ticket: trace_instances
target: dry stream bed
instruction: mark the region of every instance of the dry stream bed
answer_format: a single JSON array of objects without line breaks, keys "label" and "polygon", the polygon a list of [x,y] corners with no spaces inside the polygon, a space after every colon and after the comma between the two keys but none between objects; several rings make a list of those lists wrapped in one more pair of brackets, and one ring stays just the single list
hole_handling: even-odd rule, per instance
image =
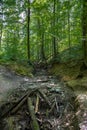
[{"label": "dry stream bed", "polygon": [[[82,128],[85,126],[82,127],[81,123],[78,122],[80,118],[80,114],[79,107],[81,107],[78,102],[78,98],[80,98],[78,95],[77,97],[72,89],[68,87],[54,76],[51,76],[47,74],[45,70],[38,70],[34,77],[30,78],[29,78],[25,76],[19,76],[5,68],[1,66],[0,69],[0,130],[81,130],[87,130]],[[84,115],[82,116],[87,116],[85,115]]]}]

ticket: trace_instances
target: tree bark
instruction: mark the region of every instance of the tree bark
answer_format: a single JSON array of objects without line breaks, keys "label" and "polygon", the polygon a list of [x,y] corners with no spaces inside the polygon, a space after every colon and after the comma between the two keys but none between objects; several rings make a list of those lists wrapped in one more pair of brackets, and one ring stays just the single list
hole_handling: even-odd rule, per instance
[{"label": "tree bark", "polygon": [[85,0],[83,2],[83,8],[82,21],[82,30],[83,36],[82,40],[83,44],[83,48],[84,60],[85,65],[87,66],[87,1]]},{"label": "tree bark", "polygon": [[[54,15],[53,19],[53,23],[54,31],[54,35],[55,35],[55,24],[56,20],[55,22],[55,16],[56,4],[56,0],[54,0],[53,11],[53,17]],[[55,59],[56,56],[56,40],[55,36],[53,38],[53,53]]]},{"label": "tree bark", "polygon": [[45,58],[44,45],[44,32],[42,32],[41,40],[42,38],[41,47],[41,58],[43,62],[46,58]]},{"label": "tree bark", "polygon": [[1,16],[0,27],[0,51],[1,49],[2,37],[3,24],[3,0],[1,2],[1,14],[2,12]]},{"label": "tree bark", "polygon": [[28,104],[28,108],[31,118],[31,124],[32,130],[40,130],[39,125],[36,118],[34,110],[34,105],[33,107],[31,98],[28,98],[28,102],[27,100]]},{"label": "tree bark", "polygon": [[3,28],[1,24],[0,36],[0,49],[1,51],[1,47],[2,39],[2,28]]},{"label": "tree bark", "polygon": [[70,29],[70,1],[68,1],[68,37],[69,49],[69,55],[71,55],[71,42]]},{"label": "tree bark", "polygon": [[27,48],[28,60],[30,60],[30,0],[28,0],[28,11],[27,24]]}]

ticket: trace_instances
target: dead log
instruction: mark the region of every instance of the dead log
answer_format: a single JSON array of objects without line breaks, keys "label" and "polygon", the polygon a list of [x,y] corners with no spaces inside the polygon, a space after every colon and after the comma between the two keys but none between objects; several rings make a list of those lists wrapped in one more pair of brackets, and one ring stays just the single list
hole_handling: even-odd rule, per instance
[{"label": "dead log", "polygon": [[28,95],[22,99],[13,109],[11,112],[11,114],[13,114],[17,112],[17,109],[18,111],[20,107],[21,109],[21,107],[25,102],[27,99],[29,95]]},{"label": "dead log", "polygon": [[51,104],[47,97],[45,93],[43,93],[40,89],[38,90],[43,99],[44,99],[49,106],[50,108],[51,106]]},{"label": "dead log", "polygon": [[31,124],[32,130],[40,130],[39,125],[36,118],[34,110],[34,105],[33,107],[31,99],[32,98],[28,97],[28,108],[31,118]]}]

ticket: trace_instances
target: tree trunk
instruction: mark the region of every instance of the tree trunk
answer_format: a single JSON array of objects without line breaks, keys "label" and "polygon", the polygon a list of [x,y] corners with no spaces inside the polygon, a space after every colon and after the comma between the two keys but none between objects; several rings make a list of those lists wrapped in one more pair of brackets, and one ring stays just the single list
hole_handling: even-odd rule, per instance
[{"label": "tree trunk", "polygon": [[41,45],[41,58],[43,62],[46,58],[45,59],[44,47],[44,32],[42,32],[42,37],[41,35],[42,39],[41,37],[42,40]]},{"label": "tree trunk", "polygon": [[68,1],[68,37],[69,49],[69,55],[71,55],[71,42],[70,29],[70,1]]},{"label": "tree trunk", "polygon": [[1,15],[0,28],[0,51],[1,49],[2,37],[3,24],[3,0],[1,2]]},{"label": "tree trunk", "polygon": [[87,1],[85,0],[83,2],[83,8],[82,21],[82,29],[83,33],[82,31],[83,35],[83,40],[82,38],[83,42],[83,47],[84,61],[84,62],[87,67]]},{"label": "tree trunk", "polygon": [[2,30],[3,26],[1,25],[0,29],[1,27],[0,34],[0,49],[1,51],[1,47],[2,37]]},{"label": "tree trunk", "polygon": [[[54,15],[53,19],[53,23],[54,31],[53,30],[55,36],[55,21],[56,23],[55,18],[56,5],[56,0],[54,0],[53,11],[53,17]],[[54,35],[53,40],[53,55],[55,59],[56,56],[56,39]]]},{"label": "tree trunk", "polygon": [[30,60],[30,0],[28,0],[28,12],[27,25],[27,48],[28,60]]}]

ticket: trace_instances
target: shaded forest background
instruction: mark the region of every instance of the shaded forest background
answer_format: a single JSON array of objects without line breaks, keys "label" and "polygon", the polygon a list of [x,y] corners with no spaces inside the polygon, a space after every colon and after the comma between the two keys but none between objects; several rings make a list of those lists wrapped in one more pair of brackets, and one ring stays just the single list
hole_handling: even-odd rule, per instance
[{"label": "shaded forest background", "polygon": [[0,59],[7,60],[15,60],[13,61],[22,60],[30,60],[33,62],[50,61],[51,59],[55,59],[60,62],[62,62],[73,59],[84,59],[84,60],[86,64],[87,58],[87,44],[87,34],[87,26],[86,20],[87,22],[87,17],[86,10],[87,4],[86,0],[72,0],[74,1],[66,0],[20,0],[1,0],[0,5]]},{"label": "shaded forest background", "polygon": [[[76,121],[71,114],[62,118],[70,122],[68,123],[63,122],[66,126],[73,124],[69,121],[73,119],[74,126],[78,125],[78,121],[80,121],[80,125],[81,129],[86,128],[87,117],[87,113],[86,109],[87,105],[87,0],[0,0],[0,75],[1,95],[5,96],[4,90],[11,88],[19,87],[18,90],[18,95],[22,96],[21,93],[23,88],[23,92],[27,91],[28,87],[32,88],[40,86],[41,89],[43,84],[47,87],[54,87],[57,89],[53,89],[53,93],[60,94],[62,97],[58,96],[58,104],[55,96],[54,102],[50,111],[54,109],[55,105],[58,113],[64,111],[65,115],[69,112],[67,108],[74,110],[74,106],[79,100],[79,111],[74,114],[80,120]],[[26,93],[19,101],[17,104],[19,108],[23,102],[28,99],[29,95]],[[41,96],[47,102],[46,107],[48,103],[49,105],[48,95],[45,98],[43,88],[41,92]],[[38,108],[39,105],[39,99],[38,92],[34,98]],[[70,96],[75,100],[75,104],[68,102],[64,98],[71,100]],[[78,97],[73,98],[72,89]],[[46,115],[48,120],[49,109],[47,107]],[[29,98],[28,103],[30,102],[32,107],[28,109],[34,108]],[[64,103],[60,102],[63,97]],[[23,122],[24,126],[26,126],[26,122]],[[67,88],[71,88],[69,92]],[[41,117],[41,124],[43,124]],[[23,118],[25,120],[25,114]],[[62,122],[58,121],[54,120],[56,122]],[[63,95],[65,91],[65,96]],[[52,97],[54,95],[51,93]],[[11,96],[10,100],[12,98],[12,94]],[[6,109],[8,108],[6,104]],[[55,124],[53,121],[53,125]],[[24,113],[27,114],[27,112]],[[18,125],[18,119],[17,122]],[[29,128],[29,122],[28,125]],[[70,128],[73,129],[73,127]],[[2,109],[3,111],[3,106]],[[2,115],[3,117],[3,112]],[[7,125],[10,126],[12,125]],[[22,127],[23,129],[23,124]],[[48,93],[48,89],[47,92]],[[76,129],[77,130],[77,126]]]}]

